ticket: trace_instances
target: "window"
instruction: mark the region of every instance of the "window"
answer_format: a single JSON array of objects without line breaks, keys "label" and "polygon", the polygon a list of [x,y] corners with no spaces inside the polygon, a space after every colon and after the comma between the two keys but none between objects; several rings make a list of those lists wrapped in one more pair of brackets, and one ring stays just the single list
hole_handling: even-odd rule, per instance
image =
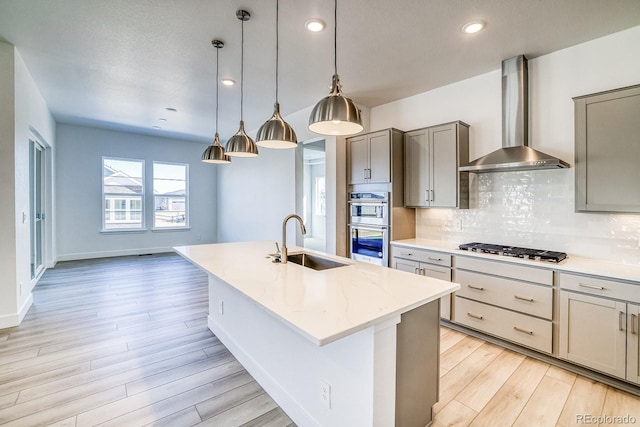
[{"label": "window", "polygon": [[189,223],[188,210],[188,164],[153,162],[153,169],[154,216],[154,228],[187,228]]},{"label": "window", "polygon": [[144,160],[122,159],[103,157],[103,230],[138,230],[144,228],[143,214],[144,198]]}]

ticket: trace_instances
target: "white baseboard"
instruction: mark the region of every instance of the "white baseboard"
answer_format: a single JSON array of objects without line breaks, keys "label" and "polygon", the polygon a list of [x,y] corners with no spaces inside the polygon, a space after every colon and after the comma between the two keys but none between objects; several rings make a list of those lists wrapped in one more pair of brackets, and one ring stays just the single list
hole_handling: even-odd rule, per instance
[{"label": "white baseboard", "polygon": [[88,259],[113,257],[152,254],[173,252],[173,247],[157,247],[155,248],[149,248],[133,249],[119,250],[103,251],[89,252],[66,254],[58,255],[56,262]]},{"label": "white baseboard", "polygon": [[7,315],[0,316],[0,329],[3,329],[18,326],[22,321],[33,303],[33,297],[30,293],[28,297],[20,308],[18,312]]}]

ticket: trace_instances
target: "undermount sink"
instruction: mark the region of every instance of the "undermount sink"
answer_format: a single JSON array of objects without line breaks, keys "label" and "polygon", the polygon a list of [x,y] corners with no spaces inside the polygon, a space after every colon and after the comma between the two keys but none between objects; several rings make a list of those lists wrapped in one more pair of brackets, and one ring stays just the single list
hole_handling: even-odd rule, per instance
[{"label": "undermount sink", "polygon": [[298,253],[294,254],[288,254],[287,261],[306,267],[316,270],[324,270],[345,266],[349,264],[339,262],[326,258],[317,255],[313,255],[308,253]]}]

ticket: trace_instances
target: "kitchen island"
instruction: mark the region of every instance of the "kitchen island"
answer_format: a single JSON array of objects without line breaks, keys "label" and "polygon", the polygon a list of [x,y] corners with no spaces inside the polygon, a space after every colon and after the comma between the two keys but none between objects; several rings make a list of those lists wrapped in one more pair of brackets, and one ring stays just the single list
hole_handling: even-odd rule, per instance
[{"label": "kitchen island", "polygon": [[[437,400],[439,372],[439,298],[460,288],[456,284],[307,250],[346,265],[319,271],[290,262],[283,264],[273,262],[274,242],[265,241],[188,246],[174,248],[178,253],[209,274],[209,327],[262,386],[299,426],[406,426],[427,425],[431,420],[431,407]],[[304,250],[294,247],[289,250],[290,255]]]}]

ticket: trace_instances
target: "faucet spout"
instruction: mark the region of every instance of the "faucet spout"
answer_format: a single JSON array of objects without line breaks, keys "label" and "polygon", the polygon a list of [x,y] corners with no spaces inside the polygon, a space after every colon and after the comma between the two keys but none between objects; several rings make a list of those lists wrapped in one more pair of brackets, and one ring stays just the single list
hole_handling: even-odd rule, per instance
[{"label": "faucet spout", "polygon": [[293,218],[297,219],[300,225],[300,229],[302,234],[306,234],[306,229],[302,219],[299,215],[295,214],[290,214],[285,217],[283,221],[282,228],[282,236],[281,259],[281,263],[287,263],[287,255],[288,253],[286,243],[286,226],[289,219]]}]

